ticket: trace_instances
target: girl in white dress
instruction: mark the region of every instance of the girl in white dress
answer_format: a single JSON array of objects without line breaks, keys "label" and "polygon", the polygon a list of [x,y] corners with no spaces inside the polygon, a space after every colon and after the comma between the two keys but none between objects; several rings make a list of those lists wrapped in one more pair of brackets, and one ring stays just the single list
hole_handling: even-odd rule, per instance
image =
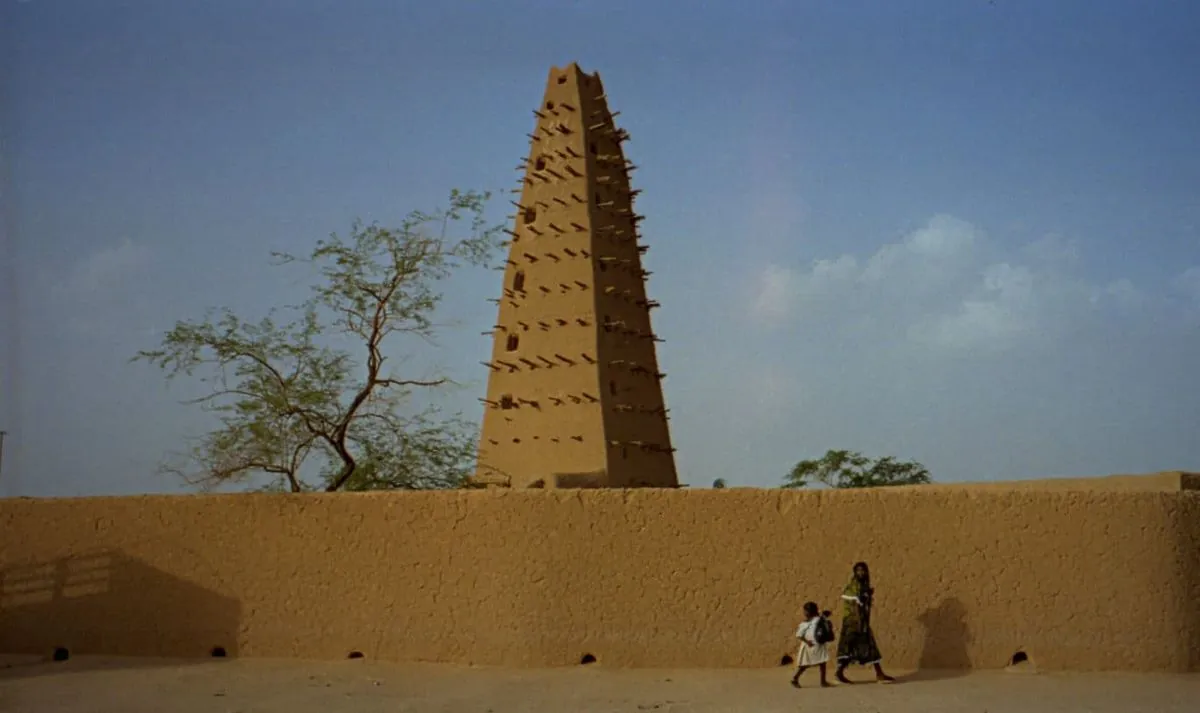
[{"label": "girl in white dress", "polygon": [[822,618],[818,605],[813,602],[806,602],[803,607],[806,620],[800,624],[796,632],[796,637],[801,641],[797,657],[797,669],[790,682],[796,689],[800,687],[799,678],[804,671],[813,666],[818,666],[820,673],[820,685],[825,688],[830,686],[826,678],[829,655],[826,642],[818,641],[817,630]]}]

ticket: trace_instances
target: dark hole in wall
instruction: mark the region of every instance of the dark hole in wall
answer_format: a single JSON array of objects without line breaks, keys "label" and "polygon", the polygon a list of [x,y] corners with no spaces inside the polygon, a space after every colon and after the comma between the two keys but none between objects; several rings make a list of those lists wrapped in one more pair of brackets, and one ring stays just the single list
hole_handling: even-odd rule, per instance
[{"label": "dark hole in wall", "polygon": [[547,110],[553,110],[555,107],[555,103],[552,101],[547,101],[545,106]]},{"label": "dark hole in wall", "polygon": [[557,82],[558,84],[562,84],[566,83],[567,79],[567,75],[559,75],[557,78]]},{"label": "dark hole in wall", "polygon": [[519,336],[515,334],[511,334],[507,337],[506,344],[506,349],[511,352],[516,351],[519,345]]},{"label": "dark hole in wall", "polygon": [[590,153],[595,154],[597,153],[597,147],[596,143],[593,142],[589,144],[589,149]]},{"label": "dark hole in wall", "polygon": [[535,162],[535,170],[544,170],[546,167],[546,160],[542,157],[538,157]]},{"label": "dark hole in wall", "polygon": [[68,649],[64,647],[56,647],[53,651],[52,656],[52,660],[56,662],[65,662],[71,657]]},{"label": "dark hole in wall", "polygon": [[1028,662],[1029,658],[1027,654],[1023,651],[1018,651],[1013,654],[1008,665],[1013,666]]},{"label": "dark hole in wall", "polygon": [[586,653],[581,657],[580,662],[581,665],[584,665],[596,663],[597,660],[595,656],[589,653]]},{"label": "dark hole in wall", "polygon": [[220,646],[216,646],[211,649],[210,656],[214,658],[225,658],[227,655],[226,649]]},{"label": "dark hole in wall", "polygon": [[794,658],[790,655],[786,654],[781,657],[779,666],[791,666],[794,662]]},{"label": "dark hole in wall", "polygon": [[363,653],[359,651],[351,651],[348,655],[347,659],[361,659],[365,658]]}]

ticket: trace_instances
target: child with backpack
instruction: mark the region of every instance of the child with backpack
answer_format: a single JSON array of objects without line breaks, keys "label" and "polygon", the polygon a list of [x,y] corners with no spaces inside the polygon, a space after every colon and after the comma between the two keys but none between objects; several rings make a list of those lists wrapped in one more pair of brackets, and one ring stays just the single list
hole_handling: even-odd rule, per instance
[{"label": "child with backpack", "polygon": [[830,659],[827,644],[834,640],[833,626],[828,618],[831,612],[820,612],[818,605],[813,602],[806,602],[803,607],[806,620],[800,624],[795,635],[801,641],[797,657],[797,669],[791,680],[792,687],[800,688],[799,679],[804,671],[814,666],[819,666],[821,687],[830,687],[827,677],[827,663]]}]

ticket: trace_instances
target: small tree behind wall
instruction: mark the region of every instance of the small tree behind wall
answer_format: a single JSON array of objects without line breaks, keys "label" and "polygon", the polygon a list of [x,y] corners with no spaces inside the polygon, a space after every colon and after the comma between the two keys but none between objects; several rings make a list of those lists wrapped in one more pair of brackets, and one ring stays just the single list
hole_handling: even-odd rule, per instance
[{"label": "small tree behind wall", "polygon": [[[437,284],[461,267],[486,264],[498,248],[500,227],[486,227],[482,213],[488,194],[453,191],[447,208],[434,213],[412,212],[397,228],[355,223],[347,236],[318,241],[306,258],[277,253],[278,264],[308,263],[319,275],[306,302],[292,310],[291,318],[280,322],[277,309],[258,322],[245,320],[228,310],[199,320],[178,322],[164,337],[160,348],[140,352],[133,358],[161,367],[168,380],[197,375],[209,393],[190,402],[215,413],[220,425],[162,468],[201,488],[249,483],[266,475],[269,489],[293,491],[445,488],[459,486],[469,471],[475,448],[475,428],[457,416],[445,416],[434,406],[414,404],[417,395],[452,385],[446,377],[414,378],[390,370],[388,337],[414,337],[430,341],[439,329],[433,318],[442,297]],[[450,230],[466,223],[464,236],[453,237]]]},{"label": "small tree behind wall", "polygon": [[926,484],[932,482],[929,473],[923,465],[915,461],[900,461],[890,456],[873,460],[855,451],[839,450],[830,450],[820,459],[801,461],[784,477],[783,488],[804,488],[816,482],[836,489],[879,487],[903,485]]}]

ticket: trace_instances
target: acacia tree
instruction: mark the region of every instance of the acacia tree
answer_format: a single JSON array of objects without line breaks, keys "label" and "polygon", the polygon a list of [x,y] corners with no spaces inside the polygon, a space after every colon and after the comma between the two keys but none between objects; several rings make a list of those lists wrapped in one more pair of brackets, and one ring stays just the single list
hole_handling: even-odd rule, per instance
[{"label": "acacia tree", "polygon": [[[454,488],[464,481],[474,455],[474,427],[455,415],[446,417],[435,407],[413,408],[414,393],[453,385],[447,378],[417,379],[403,377],[390,370],[384,343],[391,337],[415,337],[431,342],[438,327],[432,319],[442,297],[437,285],[459,267],[486,265],[499,246],[500,226],[486,227],[483,212],[489,193],[451,191],[449,207],[434,213],[412,212],[394,229],[356,221],[348,235],[319,241],[306,258],[273,252],[277,265],[307,264],[319,275],[308,300],[294,309],[291,321],[277,322],[278,308],[259,322],[246,321],[227,309],[197,321],[180,321],[166,334],[159,349],[139,352],[133,359],[160,366],[169,380],[198,374],[210,393],[189,401],[215,413],[221,426],[163,465],[163,470],[203,488],[247,482],[266,474],[270,491]],[[451,237],[450,230],[465,223],[470,226],[465,237]],[[353,351],[330,344],[354,343]]]},{"label": "acacia tree", "polygon": [[819,459],[801,461],[785,476],[783,488],[804,488],[814,481],[837,489],[895,486],[900,485],[927,484],[931,482],[931,477],[923,465],[915,461],[901,462],[890,456],[873,460],[855,451],[831,450]]}]

